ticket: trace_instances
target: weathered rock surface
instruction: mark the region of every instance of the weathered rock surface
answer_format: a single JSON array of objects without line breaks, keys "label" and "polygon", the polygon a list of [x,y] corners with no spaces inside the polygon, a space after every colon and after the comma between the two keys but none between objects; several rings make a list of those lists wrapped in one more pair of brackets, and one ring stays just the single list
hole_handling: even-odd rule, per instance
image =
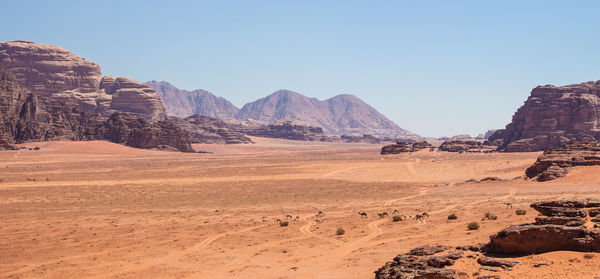
[{"label": "weathered rock surface", "polygon": [[108,118],[97,111],[85,111],[75,100],[58,100],[37,95],[19,84],[14,75],[0,64],[0,124],[0,145],[6,149],[10,149],[12,144],[33,141],[62,140],[107,140],[139,148],[153,148],[179,150],[186,152],[193,152],[187,133],[168,121],[159,121],[151,122],[126,113],[114,113]]},{"label": "weathered rock surface", "polygon": [[479,141],[465,140],[449,140],[442,143],[439,148],[440,151],[456,152],[483,151],[481,152],[488,151],[486,152],[493,151],[498,147],[489,144],[485,144]]},{"label": "weathered rock surface", "polygon": [[536,218],[536,222],[532,224],[515,225],[503,230],[490,238],[490,242],[484,249],[488,252],[502,254],[529,254],[563,250],[588,252],[592,251],[600,252],[600,230],[595,228],[593,220],[587,221],[588,216],[593,217],[600,213],[600,202],[594,201],[553,201],[547,202],[534,203],[530,206],[545,216]]},{"label": "weathered rock surface", "polygon": [[509,152],[538,151],[550,148],[556,148],[568,143],[576,141],[595,141],[600,139],[600,81],[596,81],[557,87],[551,85],[539,86],[533,89],[530,96],[525,102],[523,106],[519,108],[506,128],[493,134],[489,139],[490,142],[500,140],[502,143],[498,149]]},{"label": "weathered rock surface", "polygon": [[236,117],[240,122],[251,118],[262,124],[269,124],[280,121],[295,121],[307,126],[322,127],[325,134],[334,135],[359,135],[368,134],[378,137],[386,137],[419,139],[417,135],[404,130],[370,106],[355,96],[346,94],[333,97],[324,101],[320,101],[314,98],[309,98],[298,93],[286,90],[280,90],[268,96],[247,104],[237,113]]},{"label": "weathered rock surface", "polygon": [[159,94],[166,108],[167,114],[183,118],[197,114],[225,120],[230,118],[234,118],[239,109],[232,104],[227,100],[221,97],[217,97],[208,91],[200,89],[192,91],[182,90],[167,82],[150,81],[145,83]]},{"label": "weathered rock surface", "polygon": [[419,141],[411,143],[407,142],[400,141],[394,144],[384,146],[381,150],[381,155],[394,154],[398,154],[408,152],[414,152],[427,148],[432,148],[432,145],[430,144],[426,141]]},{"label": "weathered rock surface", "polygon": [[[444,279],[459,279],[456,270],[445,268],[454,264],[457,259],[463,257],[463,252],[459,251],[449,251],[453,247],[443,246],[425,246],[416,248],[405,254],[400,254],[393,259],[393,261],[387,263],[382,267],[375,271],[375,279],[406,279],[421,278]],[[439,255],[442,251],[447,253]]]},{"label": "weathered rock surface", "polygon": [[577,142],[575,143],[567,144],[559,148],[545,150],[543,154],[539,156],[536,162],[526,170],[527,177],[541,181],[547,181],[566,176],[568,172],[568,167],[579,166],[583,166],[600,165],[600,143],[594,142]]},{"label": "weathered rock surface", "polygon": [[14,74],[21,85],[40,96],[52,100],[64,102],[73,102],[81,111],[96,112],[106,116],[118,111],[133,113],[151,120],[162,120],[165,116],[165,110],[158,94],[146,85],[128,78],[102,77],[100,67],[95,63],[84,59],[61,47],[22,41],[0,42],[0,65],[4,65]]},{"label": "weathered rock surface", "polygon": [[169,120],[175,123],[186,131],[187,131],[193,143],[229,144],[252,143],[251,139],[236,130],[235,131],[235,126],[233,126],[220,119],[196,114],[182,119],[177,117],[169,117]]},{"label": "weathered rock surface", "polygon": [[252,136],[287,139],[295,140],[316,141],[324,140],[327,138],[321,127],[308,126],[290,121],[281,121],[266,125],[246,128],[245,133]]}]

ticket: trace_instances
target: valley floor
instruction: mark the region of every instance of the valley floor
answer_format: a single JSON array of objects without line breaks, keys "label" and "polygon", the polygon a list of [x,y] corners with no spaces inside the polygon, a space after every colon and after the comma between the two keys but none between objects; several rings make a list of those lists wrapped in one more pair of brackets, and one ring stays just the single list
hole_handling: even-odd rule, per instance
[{"label": "valley floor", "polygon": [[[600,199],[599,167],[576,168],[568,177],[551,182],[539,183],[514,178],[523,175],[526,168],[534,162],[539,153],[518,153],[464,154],[423,151],[411,154],[380,156],[380,145],[308,142],[254,138],[257,144],[237,145],[196,145],[195,149],[213,152],[209,154],[191,154],[134,149],[106,142],[45,142],[20,145],[28,147],[40,146],[41,150],[2,151],[0,158],[0,278],[372,278],[374,271],[397,254],[425,244],[463,245],[487,242],[489,236],[510,225],[534,221],[536,214],[529,206],[531,202],[552,199],[587,198]],[[549,263],[535,268],[523,263],[509,272],[486,272],[508,278],[592,278],[600,275],[600,256],[585,259],[583,253],[554,252],[521,258],[524,262]],[[378,218],[377,213],[395,210],[406,216],[428,211],[431,217],[423,222],[409,220],[398,222]],[[507,181],[468,184],[462,183],[471,178],[481,179],[490,176],[497,176]],[[462,260],[454,267],[470,275],[478,269],[470,262]],[[283,228],[275,221],[288,214],[300,218]],[[486,211],[499,216],[497,221],[480,221]],[[479,221],[482,227],[476,231],[465,230],[470,221]],[[315,222],[315,214],[321,210],[326,213],[321,223]],[[516,216],[513,211],[519,208],[528,210],[525,216]],[[456,213],[458,220],[446,222],[449,213]],[[367,211],[368,218],[361,219],[357,211]],[[341,226],[346,233],[338,237],[335,230]],[[504,202],[512,202],[514,209],[507,209]]]}]

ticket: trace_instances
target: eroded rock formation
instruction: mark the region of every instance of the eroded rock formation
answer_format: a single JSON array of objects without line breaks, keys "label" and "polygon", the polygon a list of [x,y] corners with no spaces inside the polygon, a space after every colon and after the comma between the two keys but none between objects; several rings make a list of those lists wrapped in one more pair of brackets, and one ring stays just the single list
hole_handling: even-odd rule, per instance
[{"label": "eroded rock formation", "polygon": [[427,148],[432,148],[432,145],[430,144],[426,141],[421,141],[413,142],[411,143],[402,141],[398,141],[397,143],[384,146],[381,150],[381,155],[394,154],[398,154],[408,152],[414,152]]},{"label": "eroded rock formation", "polygon": [[11,149],[13,144],[34,141],[61,140],[107,140],[135,147],[174,150],[193,152],[187,133],[177,126],[167,121],[160,120],[151,122],[145,118],[133,114],[116,112],[107,118],[99,112],[83,110],[76,100],[61,100],[40,96],[19,84],[17,78],[8,70],[0,64],[0,128],[0,148]]},{"label": "eroded rock formation", "polygon": [[440,151],[455,152],[481,151],[494,151],[497,147],[487,143],[483,143],[479,141],[465,140],[449,140],[442,143],[439,148]]},{"label": "eroded rock formation", "polygon": [[169,117],[169,120],[175,123],[189,133],[189,135],[193,143],[231,144],[252,143],[252,140],[243,134],[234,129],[234,126],[222,120],[206,116],[196,114],[185,118]]},{"label": "eroded rock formation", "polygon": [[165,110],[159,96],[155,91],[144,84],[128,78],[120,77],[116,78],[108,76],[102,77],[100,67],[95,63],[84,59],[61,47],[24,41],[0,42],[0,65],[4,65],[15,75],[18,82],[26,88],[40,96],[53,100],[64,102],[73,102],[81,111],[96,112],[106,116],[118,111],[133,113],[140,117],[144,117],[150,120],[162,120],[165,116]]},{"label": "eroded rock formation", "polygon": [[252,136],[287,139],[294,140],[317,141],[327,138],[321,127],[316,127],[299,124],[291,121],[281,121],[270,124],[254,127],[247,127],[245,133]]},{"label": "eroded rock formation", "polygon": [[532,207],[543,215],[536,218],[536,222],[531,224],[515,225],[503,230],[490,238],[490,243],[484,248],[486,252],[502,254],[531,254],[562,250],[588,252],[600,252],[600,230],[598,226],[600,211],[600,202],[596,201],[551,201],[530,204]]},{"label": "eroded rock formation", "polygon": [[575,143],[567,144],[559,148],[545,150],[543,154],[539,156],[536,162],[526,170],[527,177],[541,181],[546,181],[555,179],[561,177],[566,176],[568,172],[568,168],[575,166],[581,166],[600,165],[600,143],[596,142],[577,142]]},{"label": "eroded rock formation", "polygon": [[501,142],[499,149],[508,152],[538,151],[550,148],[556,148],[568,143],[576,141],[595,141],[600,139],[600,81],[596,81],[557,87],[551,85],[539,86],[532,90],[530,97],[526,100],[523,106],[519,108],[506,128],[495,133],[487,140],[491,142]]}]

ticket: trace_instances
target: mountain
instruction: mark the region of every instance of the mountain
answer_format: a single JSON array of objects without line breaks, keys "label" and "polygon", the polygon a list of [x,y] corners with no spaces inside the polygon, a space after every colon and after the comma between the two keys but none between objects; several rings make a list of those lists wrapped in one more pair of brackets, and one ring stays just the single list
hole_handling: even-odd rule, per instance
[{"label": "mountain", "polygon": [[279,121],[293,121],[312,126],[322,127],[326,134],[340,135],[347,134],[370,134],[381,137],[416,138],[416,135],[403,129],[361,100],[355,96],[346,94],[336,96],[323,101],[308,97],[289,90],[280,90],[268,96],[247,104],[236,114],[236,119],[240,120],[253,119],[265,125]]},{"label": "mountain", "polygon": [[129,78],[122,77],[102,76],[99,65],[76,55],[61,47],[25,41],[11,41],[7,42],[0,42],[0,63],[13,73],[19,84],[42,97],[46,97],[52,100],[66,102],[74,102],[81,110],[89,112],[97,112],[107,116],[115,112],[128,112],[152,120],[161,120],[165,118],[165,109],[158,94],[154,90],[143,84]]},{"label": "mountain", "polygon": [[235,116],[239,109],[222,97],[218,97],[207,91],[201,89],[190,91],[179,89],[167,82],[151,81],[144,83],[158,92],[166,108],[167,114],[184,118],[196,114],[222,119],[226,120]]},{"label": "mountain", "polygon": [[500,143],[499,149],[509,152],[538,151],[550,148],[556,148],[568,143],[578,141],[595,141],[600,140],[600,81],[591,81],[583,83],[557,87],[551,85],[539,86],[533,89],[529,97],[513,116],[512,120],[505,129],[496,131],[487,141]]}]

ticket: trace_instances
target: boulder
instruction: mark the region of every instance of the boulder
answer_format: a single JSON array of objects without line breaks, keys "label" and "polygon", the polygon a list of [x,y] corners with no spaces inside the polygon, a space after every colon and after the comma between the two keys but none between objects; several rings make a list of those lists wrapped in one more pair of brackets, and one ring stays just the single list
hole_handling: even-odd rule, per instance
[{"label": "boulder", "polygon": [[[375,271],[375,279],[408,279],[419,278],[456,279],[459,277],[454,269],[445,268],[454,264],[456,260],[463,257],[463,252],[454,250],[448,246],[423,246],[414,249],[405,254],[400,254],[393,259],[393,261],[387,263],[382,267]],[[442,254],[442,252],[447,252]]]},{"label": "boulder", "polygon": [[583,166],[600,165],[600,143],[596,142],[576,142],[564,145],[559,148],[549,149],[545,150],[543,154],[539,156],[534,164],[526,170],[526,177],[542,182],[566,176],[568,172],[568,168],[575,166]]},{"label": "boulder", "polygon": [[432,148],[432,145],[425,141],[410,142],[398,141],[397,143],[384,146],[381,150],[381,155],[398,154],[408,152],[415,152],[427,148]]}]

